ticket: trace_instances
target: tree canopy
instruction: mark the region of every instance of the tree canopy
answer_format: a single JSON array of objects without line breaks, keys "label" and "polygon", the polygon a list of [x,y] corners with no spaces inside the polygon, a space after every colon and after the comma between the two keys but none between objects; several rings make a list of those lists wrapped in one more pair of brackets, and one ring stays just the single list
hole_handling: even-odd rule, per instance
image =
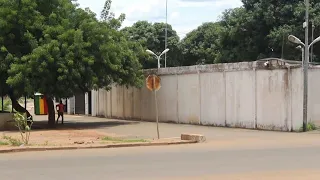
[{"label": "tree canopy", "polygon": [[[305,11],[304,2],[299,0],[286,1],[286,0],[271,1],[267,0],[243,0],[243,6],[238,8],[230,9],[225,11],[216,23],[205,23],[197,29],[188,34],[182,42],[184,53],[184,58],[190,62],[186,64],[196,64],[205,59],[205,63],[233,62],[246,61],[252,61],[263,58],[269,57],[273,57],[296,60],[301,60],[301,52],[294,47],[298,46],[288,42],[287,37],[291,34],[296,36],[304,42],[304,29],[301,27],[304,20]],[[315,25],[314,37],[320,36],[320,29],[318,28],[320,24],[320,11],[319,0],[311,1],[310,15],[310,19]],[[314,52],[315,60],[319,61],[319,47],[316,43]],[[209,50],[208,45],[204,45],[207,39],[210,45],[210,41],[212,50]],[[311,44],[311,38],[312,30],[310,21],[310,29],[309,38]],[[206,52],[199,56],[200,52]],[[201,37],[206,35],[206,39]],[[212,60],[208,60],[211,56]]]},{"label": "tree canopy", "polygon": [[[295,60],[301,60],[301,54],[294,44],[288,42],[287,37],[291,34],[296,36],[304,41],[304,30],[301,25],[304,21],[305,11],[304,1],[294,0],[290,1],[284,0],[273,1],[267,0],[242,0],[243,4],[240,8],[229,9],[222,13],[218,21],[205,23],[189,33],[180,41],[176,33],[169,24],[168,33],[168,41],[170,50],[168,57],[169,66],[193,65],[200,64],[222,63],[246,61],[252,61],[263,58],[272,57]],[[126,33],[128,38],[137,42],[145,49],[149,49],[160,54],[164,48],[165,38],[165,23],[150,23],[146,21],[138,21],[130,27],[126,27],[122,31]],[[320,29],[318,28],[320,24],[320,0],[311,1],[310,15],[310,19],[315,25],[314,37],[320,36]],[[156,61],[152,56],[146,57],[144,53],[139,60],[145,68],[156,68]],[[319,44],[314,44],[314,60],[320,61],[319,56]],[[312,30],[310,21],[310,29],[309,38],[311,43],[311,39]]]},{"label": "tree canopy", "polygon": [[[52,105],[52,97],[65,98],[72,96],[76,91],[87,92],[93,89],[103,88],[107,88],[114,83],[122,85],[139,86],[142,84],[142,72],[138,57],[135,51],[138,49],[133,46],[134,42],[128,41],[124,35],[118,30],[124,18],[123,14],[117,19],[110,17],[101,21],[97,19],[95,14],[88,9],[84,10],[80,8],[73,2],[69,0],[53,0],[49,2],[40,0],[0,0],[0,40],[1,52],[0,56],[1,66],[0,70],[1,78],[1,84],[15,90],[19,96],[26,93],[42,92],[48,99]],[[108,12],[108,6],[103,10]],[[53,105],[48,106],[53,110]],[[102,16],[108,16],[107,13]]]},{"label": "tree canopy", "polygon": [[[122,29],[122,32],[125,33],[128,39],[138,42],[142,47],[145,50],[149,49],[159,55],[159,54],[165,50],[165,33],[166,23],[150,23],[146,21],[139,21],[135,23],[130,27],[126,27]],[[180,39],[176,31],[172,29],[172,26],[168,24],[168,38],[167,43],[168,41],[167,47],[171,50],[167,54],[167,67],[180,65],[181,51],[179,45]],[[154,57],[148,56],[147,57],[145,53],[140,60],[140,61],[144,68],[157,68],[157,61]],[[164,67],[164,55],[161,61],[161,67]]]},{"label": "tree canopy", "polygon": [[194,30],[187,34],[187,36],[182,40],[181,44],[182,48],[183,56],[184,57],[181,63],[183,65],[206,64],[211,64],[216,62],[216,59],[218,59],[220,54],[220,41],[219,43],[220,34],[222,30],[222,26],[218,23],[204,23],[203,25]]}]

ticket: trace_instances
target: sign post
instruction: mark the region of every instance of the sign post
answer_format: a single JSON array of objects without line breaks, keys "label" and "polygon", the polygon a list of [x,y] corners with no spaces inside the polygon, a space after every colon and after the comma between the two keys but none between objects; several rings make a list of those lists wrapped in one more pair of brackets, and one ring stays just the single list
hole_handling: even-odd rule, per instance
[{"label": "sign post", "polygon": [[160,139],[159,128],[159,124],[158,107],[157,96],[157,92],[161,87],[161,81],[160,77],[157,77],[159,76],[152,74],[154,75],[149,75],[146,80],[146,85],[149,90],[154,92],[155,104],[156,116],[157,132],[158,139]]}]

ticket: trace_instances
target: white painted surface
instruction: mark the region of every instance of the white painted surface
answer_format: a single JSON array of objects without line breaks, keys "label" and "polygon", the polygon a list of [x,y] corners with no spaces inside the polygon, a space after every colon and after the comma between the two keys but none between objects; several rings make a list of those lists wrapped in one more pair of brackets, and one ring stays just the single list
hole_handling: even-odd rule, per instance
[{"label": "white painted surface", "polygon": [[224,126],[226,125],[226,105],[225,98],[226,94],[225,85],[225,80],[224,73],[222,72],[216,72],[212,73],[205,73],[201,74],[201,124],[205,125]]},{"label": "white painted surface", "polygon": [[257,73],[257,108],[257,125],[259,129],[270,129],[287,131],[291,128],[288,127],[288,100],[287,95],[289,95],[287,91],[289,83],[288,80],[288,70],[258,70]]},{"label": "white painted surface", "polygon": [[320,121],[320,69],[310,69],[309,72],[309,89],[308,107],[310,107],[308,112],[309,121]]},{"label": "white painted surface", "polygon": [[104,90],[105,92],[106,97],[105,98],[105,107],[106,105],[105,110],[106,108],[105,116],[108,117],[112,117],[112,102],[111,91],[108,91]]},{"label": "white painted surface", "polygon": [[303,108],[303,96],[302,69],[300,68],[298,69],[292,69],[291,73],[292,81],[291,80],[292,85],[291,92],[292,92],[291,105],[291,113],[292,121],[291,128],[296,131],[300,129],[298,128],[301,128],[303,124],[303,116],[302,112]]},{"label": "white painted surface", "polygon": [[133,119],[137,120],[141,120],[142,118],[142,111],[141,104],[142,100],[141,95],[141,89],[135,88],[133,88]]},{"label": "white painted surface", "polygon": [[200,124],[200,86],[199,75],[197,74],[188,74],[186,75],[179,75],[178,78],[178,101],[179,117],[180,123],[193,124]]},{"label": "white painted surface", "polygon": [[111,99],[112,105],[111,103],[112,109],[112,116],[115,117],[120,118],[124,118],[123,109],[124,111],[123,102],[124,98],[123,93],[123,87],[118,86],[114,86],[111,91],[112,95]]},{"label": "white painted surface", "polygon": [[71,106],[70,108],[71,103],[70,102],[70,98],[68,98],[67,101],[68,106],[67,107],[67,114],[72,114],[70,113],[71,111]]},{"label": "white painted surface", "polygon": [[88,93],[85,93],[85,115],[88,115],[89,112],[88,107],[89,103],[88,105]]},{"label": "white painted surface", "polygon": [[97,101],[97,94],[96,96],[97,91],[93,90],[91,92],[92,96],[91,100],[92,108],[91,113],[92,111],[92,116],[96,116],[98,115],[97,111],[99,107],[99,101]]},{"label": "white painted surface", "polygon": [[144,121],[156,121],[155,101],[154,97],[154,93],[149,90],[144,86],[141,89],[141,120]]},{"label": "white painted surface", "polygon": [[235,127],[254,128],[255,122],[255,98],[254,94],[255,94],[254,82],[255,71],[234,71],[232,72],[226,72],[226,118],[227,126]]},{"label": "white painted surface", "polygon": [[128,88],[124,87],[124,94],[123,107],[124,105],[123,110],[123,117],[126,119],[132,119],[133,117],[133,98],[134,100],[133,93],[133,88],[131,87]]},{"label": "white painted surface", "polygon": [[[301,68],[293,68],[290,70],[284,68],[271,70],[267,69],[253,67],[254,63],[241,63],[237,64],[217,65],[200,66],[163,69],[159,72],[168,73],[160,76],[162,80],[162,88],[157,92],[159,112],[159,120],[163,122],[169,122],[223,126],[268,129],[268,130],[297,131],[302,125],[302,73]],[[101,90],[92,94],[92,98],[97,102],[93,104],[93,113],[98,110],[97,115],[102,115],[108,117],[140,120],[145,121],[156,121],[154,94],[144,86],[140,89],[134,88],[127,89],[119,86],[114,86],[111,91]],[[316,78],[320,76],[320,69],[310,69],[309,98],[309,115],[310,121],[320,121],[320,97],[318,93],[320,89],[320,81]],[[198,73],[201,68],[205,72]],[[210,67],[213,71],[207,71]]]},{"label": "white painted surface", "polygon": [[177,76],[162,76],[161,79],[161,83],[162,87],[157,93],[159,108],[159,118],[161,122],[178,122],[178,108],[177,83]]},{"label": "white painted surface", "polygon": [[75,114],[75,97],[72,97],[68,99],[68,103],[67,112],[69,114]]}]

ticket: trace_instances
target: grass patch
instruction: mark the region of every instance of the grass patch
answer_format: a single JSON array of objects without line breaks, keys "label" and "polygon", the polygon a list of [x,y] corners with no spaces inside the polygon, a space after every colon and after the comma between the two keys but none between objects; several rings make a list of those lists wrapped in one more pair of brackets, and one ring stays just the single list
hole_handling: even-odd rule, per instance
[{"label": "grass patch", "polygon": [[4,141],[1,141],[0,139],[0,146],[5,146],[9,145],[9,143]]},{"label": "grass patch", "polygon": [[105,141],[119,142],[126,143],[133,143],[144,142],[148,142],[147,140],[141,139],[129,139],[117,138],[111,137],[105,136],[107,137],[103,137],[102,140]]},{"label": "grass patch", "polygon": [[13,138],[9,136],[4,135],[3,138],[4,140],[8,141],[9,145],[15,146],[19,146],[23,144],[20,140]]},{"label": "grass patch", "polygon": [[[307,131],[312,131],[317,130],[318,127],[312,122],[309,122],[307,125]],[[300,132],[303,132],[303,125],[300,129]]]}]

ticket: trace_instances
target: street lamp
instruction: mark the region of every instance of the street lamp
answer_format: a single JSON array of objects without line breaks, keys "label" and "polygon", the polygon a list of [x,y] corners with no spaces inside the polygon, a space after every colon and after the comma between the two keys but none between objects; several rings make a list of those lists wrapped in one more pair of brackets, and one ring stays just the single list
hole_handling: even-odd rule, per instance
[{"label": "street lamp", "polygon": [[[167,49],[168,41],[168,0],[166,0],[166,20],[165,35],[165,49]],[[165,54],[165,69],[167,66],[167,54]]]},{"label": "street lamp", "polygon": [[[310,47],[311,47],[316,43],[320,41],[320,36],[314,40],[312,42],[310,45],[307,44],[308,42],[304,43],[298,38],[292,35],[289,35],[288,38],[289,41],[296,44],[299,44],[301,49],[304,56],[302,56],[303,70],[304,87],[303,88],[303,131],[305,132],[307,131],[307,127],[308,109],[308,71],[309,57],[309,53]],[[297,49],[299,47],[298,45]]]},{"label": "street lamp", "polygon": [[289,35],[288,38],[289,41],[296,44],[303,45],[304,47],[304,44],[300,39],[293,35]]},{"label": "street lamp", "polygon": [[[298,49],[302,48],[301,46],[305,47],[305,45],[301,40],[296,37],[292,35],[289,35],[288,40],[293,43],[301,45],[297,47]],[[318,37],[307,47],[308,49],[309,51],[311,47],[316,43],[320,41],[320,36]]]},{"label": "street lamp", "polygon": [[153,55],[157,58],[158,62],[158,70],[160,67],[160,59],[162,55],[166,54],[169,50],[168,48],[164,50],[159,56],[154,53],[154,52],[150,50],[146,50],[146,52],[147,52],[152,55]]},{"label": "street lamp", "polygon": [[320,36],[314,40],[309,46],[309,48],[313,47],[311,46],[318,42],[320,41]]},{"label": "street lamp", "polygon": [[[314,39],[314,33],[315,27],[313,19],[311,22],[312,24],[312,36],[311,34],[312,38],[312,42]],[[314,55],[313,50],[313,45],[311,48],[311,62],[313,62],[313,53]]]},{"label": "street lamp", "polygon": [[304,62],[304,47],[300,45],[296,47],[297,49],[301,50],[302,54],[302,62]]}]

